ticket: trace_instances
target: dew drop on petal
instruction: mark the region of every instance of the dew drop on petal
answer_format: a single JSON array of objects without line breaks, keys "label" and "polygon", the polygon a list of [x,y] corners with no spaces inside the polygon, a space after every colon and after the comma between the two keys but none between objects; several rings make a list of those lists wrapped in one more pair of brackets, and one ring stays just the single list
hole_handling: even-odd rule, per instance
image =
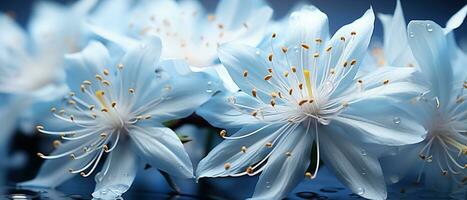
[{"label": "dew drop on petal", "polygon": [[357,191],[356,191],[358,195],[363,195],[365,192],[364,188],[359,187],[358,189],[357,187]]},{"label": "dew drop on petal", "polygon": [[413,38],[414,36],[413,32],[410,32],[409,35],[410,38]]},{"label": "dew drop on petal", "polygon": [[367,153],[363,148],[360,153],[361,153],[362,156],[366,156],[367,154]]},{"label": "dew drop on petal", "polygon": [[432,26],[430,25],[432,24],[426,24],[426,29],[428,32],[432,32],[433,30]]},{"label": "dew drop on petal", "polygon": [[207,84],[206,92],[210,93],[213,92],[212,86],[212,82],[210,81],[208,81]]},{"label": "dew drop on petal", "polygon": [[400,117],[394,117],[393,119],[393,123],[397,125],[398,125],[402,122],[401,121]]},{"label": "dew drop on petal", "polygon": [[399,180],[399,176],[395,175],[391,175],[393,176],[390,176],[390,181],[393,183],[397,183]]}]

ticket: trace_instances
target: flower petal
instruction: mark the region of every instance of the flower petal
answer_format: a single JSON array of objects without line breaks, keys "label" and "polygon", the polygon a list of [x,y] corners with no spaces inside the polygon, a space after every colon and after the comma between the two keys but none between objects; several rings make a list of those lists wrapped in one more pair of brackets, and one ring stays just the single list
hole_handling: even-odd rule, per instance
[{"label": "flower petal", "polygon": [[173,176],[184,178],[193,178],[193,168],[190,159],[177,135],[169,128],[161,127],[145,127],[143,128],[135,126],[131,129],[129,134],[135,146],[136,150],[144,161],[148,162],[152,166],[168,173]]},{"label": "flower petal", "polygon": [[244,126],[258,123],[260,121],[249,113],[244,113],[247,111],[242,111],[235,109],[233,104],[242,105],[250,107],[259,107],[259,102],[243,92],[237,92],[232,94],[224,92],[221,92],[213,96],[209,101],[208,101],[199,108],[196,113],[205,119],[214,126],[224,128],[241,128]]},{"label": "flower petal", "polygon": [[110,62],[110,57],[109,53],[107,49],[101,42],[92,41],[80,52],[66,55],[66,68],[65,68],[67,83],[72,91],[80,91],[80,86],[84,80],[90,80],[94,78],[96,74],[101,74],[104,66],[108,66]]},{"label": "flower petal", "polygon": [[331,126],[327,126],[321,130],[319,146],[322,157],[323,160],[331,171],[333,171],[336,176],[355,193],[365,198],[372,199],[386,199],[387,195],[386,187],[381,168],[377,159],[369,152],[363,154],[361,149],[349,141],[344,139],[340,139],[336,140],[336,134],[344,134],[346,129],[340,129]]},{"label": "flower petal", "polygon": [[[184,60],[166,60],[159,63],[160,67],[156,69],[163,75],[164,73],[168,74],[168,78],[166,82],[163,82],[169,89],[165,98],[153,108],[148,108],[148,114],[152,115],[162,122],[164,121],[182,118],[191,114],[211,97],[215,92],[219,90],[221,84],[219,79],[216,76],[214,71],[192,72]],[[153,85],[160,88],[162,83],[157,84]]]},{"label": "flower petal", "polygon": [[415,118],[409,106],[415,106],[413,105],[407,105],[405,106],[400,102],[395,101],[391,99],[386,99],[376,98],[374,99],[364,100],[350,105],[337,117],[336,117],[334,122],[339,126],[345,130],[347,130],[347,134],[352,134],[352,138],[371,143],[381,144],[393,146],[394,145],[412,144],[422,141],[426,135],[426,132],[422,125]]},{"label": "flower petal", "polygon": [[[256,185],[255,191],[252,199],[276,199],[285,197],[303,179],[310,162],[310,158],[313,136],[311,132],[307,132],[302,128],[297,128],[294,132],[290,133],[287,137],[282,139],[278,145],[273,151],[271,156],[268,160],[266,165]],[[286,155],[289,151],[290,156]]]},{"label": "flower petal", "polygon": [[452,88],[453,74],[450,61],[448,53],[446,37],[441,27],[432,21],[411,21],[408,26],[409,36],[409,44],[416,59],[426,80],[429,81],[431,91],[433,95],[439,98],[442,107],[446,106],[450,99],[450,92]]},{"label": "flower petal", "polygon": [[[212,150],[210,152],[206,157],[201,160],[197,168],[196,174],[198,178],[205,177],[220,177],[231,176],[242,173],[246,174],[246,169],[264,158],[272,149],[265,146],[268,141],[272,143],[277,136],[282,132],[276,130],[279,128],[277,125],[273,126],[263,124],[247,125],[229,137],[236,138],[234,137],[242,137],[244,138],[232,139],[226,139]],[[246,147],[245,152],[242,152],[242,147]],[[253,133],[255,134],[246,137],[244,136]],[[226,169],[226,165],[230,166]]]},{"label": "flower petal", "polygon": [[132,150],[129,142],[126,141],[121,143],[110,153],[105,162],[101,171],[97,174],[95,178],[96,182],[95,190],[92,194],[93,198],[104,199],[115,199],[121,196],[125,192],[129,189],[137,173],[138,159]]},{"label": "flower petal", "polygon": [[445,33],[448,33],[462,25],[467,14],[467,5],[463,5],[465,6],[462,8],[450,18],[446,24]]}]

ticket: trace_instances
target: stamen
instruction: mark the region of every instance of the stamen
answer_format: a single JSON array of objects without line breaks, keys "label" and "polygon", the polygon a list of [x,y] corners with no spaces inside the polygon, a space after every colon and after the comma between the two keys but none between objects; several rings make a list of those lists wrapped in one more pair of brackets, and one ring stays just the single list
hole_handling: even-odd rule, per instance
[{"label": "stamen", "polygon": [[389,83],[389,80],[387,79],[383,81],[383,84],[386,85]]},{"label": "stamen", "polygon": [[306,172],[305,174],[305,178],[306,177],[310,179],[312,178],[312,174],[310,172]]},{"label": "stamen", "polygon": [[288,48],[284,46],[285,47],[281,47],[281,49],[283,53],[287,53],[288,49]]},{"label": "stamen", "polygon": [[247,147],[246,146],[242,146],[241,148],[241,152],[246,153],[247,149]]},{"label": "stamen", "polygon": [[243,75],[245,77],[249,76],[248,75],[248,71],[246,70],[244,70]]},{"label": "stamen", "polygon": [[297,104],[300,106],[301,106],[305,103],[309,101],[305,99],[303,100],[302,100]]},{"label": "stamen", "polygon": [[313,94],[311,84],[310,74],[309,70],[304,70],[304,75],[306,83],[306,87],[310,98],[313,98]]},{"label": "stamen", "polygon": [[100,81],[104,80],[103,79],[102,76],[98,75],[95,75],[95,78]]},{"label": "stamen", "polygon": [[276,38],[277,35],[274,31],[271,36],[272,38]]},{"label": "stamen", "polygon": [[264,79],[265,80],[267,81],[271,79],[273,77],[271,76],[273,75],[269,74],[265,76]]},{"label": "stamen", "polygon": [[309,49],[309,45],[308,45],[304,43],[301,44],[301,45],[303,48],[308,50]]},{"label": "stamen", "polygon": [[267,142],[265,145],[265,147],[270,148],[272,147],[272,143],[271,142]]},{"label": "stamen", "polygon": [[253,97],[257,97],[257,92],[255,88],[253,88],[252,91],[252,95]]},{"label": "stamen", "polygon": [[224,165],[224,169],[227,170],[229,170],[231,168],[231,164],[229,163],[225,163]]},{"label": "stamen", "polygon": [[108,107],[106,102],[104,98],[104,93],[105,95],[104,91],[100,90],[99,90],[95,92],[95,94],[97,98],[100,102],[103,107],[103,109],[106,109],[107,111],[107,107]]},{"label": "stamen", "polygon": [[135,92],[136,91],[132,88],[131,87],[128,91],[130,92],[128,93],[134,94]]},{"label": "stamen", "polygon": [[329,46],[326,50],[326,52],[330,52],[332,50],[332,46]]},{"label": "stamen", "polygon": [[357,34],[355,33],[357,32],[353,31],[352,30],[351,35],[355,36]]},{"label": "stamen", "polygon": [[109,74],[109,70],[108,69],[104,69],[103,72],[104,75],[108,76]]},{"label": "stamen", "polygon": [[271,63],[272,62],[273,56],[272,52],[271,54],[268,55],[268,59]]},{"label": "stamen", "polygon": [[227,135],[227,131],[225,130],[221,130],[219,133],[219,134],[221,137],[225,137]]}]

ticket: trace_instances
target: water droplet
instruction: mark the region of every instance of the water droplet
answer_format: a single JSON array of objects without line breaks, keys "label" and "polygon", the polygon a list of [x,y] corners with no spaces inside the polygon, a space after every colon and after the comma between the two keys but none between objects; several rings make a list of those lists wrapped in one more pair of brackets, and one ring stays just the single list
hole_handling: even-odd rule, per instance
[{"label": "water droplet", "polygon": [[397,183],[399,180],[399,176],[395,175],[391,175],[393,176],[390,176],[390,181],[393,183]]},{"label": "water droplet", "polygon": [[428,32],[432,32],[433,30],[432,26],[430,25],[432,24],[426,24],[426,29]]},{"label": "water droplet", "polygon": [[365,192],[364,188],[359,187],[358,189],[357,187],[357,191],[356,191],[358,195],[363,195]]},{"label": "water droplet", "polygon": [[236,98],[234,96],[230,96],[229,98],[228,96],[228,102],[232,104],[235,104],[236,102]]},{"label": "water droplet", "polygon": [[413,38],[414,36],[413,32],[410,32],[409,35],[410,38]]},{"label": "water droplet", "polygon": [[207,87],[206,92],[210,93],[213,92],[212,86],[212,82],[210,81],[207,82]]},{"label": "water droplet", "polygon": [[397,125],[398,125],[402,122],[401,121],[400,117],[394,117],[393,119],[393,123]]},{"label": "water droplet", "polygon": [[361,149],[361,152],[360,152],[362,156],[366,156],[367,154],[367,152],[363,149]]},{"label": "water droplet", "polygon": [[156,67],[155,72],[157,78],[161,78],[162,76],[163,69],[159,68],[157,68]]}]

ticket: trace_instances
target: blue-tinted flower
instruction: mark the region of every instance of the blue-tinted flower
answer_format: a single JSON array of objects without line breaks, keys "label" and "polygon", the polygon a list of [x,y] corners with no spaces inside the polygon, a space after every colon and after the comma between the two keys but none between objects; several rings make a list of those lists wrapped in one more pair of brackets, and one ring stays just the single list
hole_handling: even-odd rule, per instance
[{"label": "blue-tinted flower", "polygon": [[239,93],[215,95],[198,113],[215,126],[238,131],[231,136],[224,130],[219,134],[226,139],[208,154],[200,163],[197,170],[197,178],[251,175],[261,173],[253,198],[264,199],[278,199],[283,197],[305,177],[314,178],[317,173],[318,166],[309,166],[312,148],[314,144],[317,151],[315,160],[323,159],[327,166],[354,192],[366,198],[375,199],[386,199],[386,189],[380,165],[374,153],[366,150],[366,144],[400,145],[420,142],[425,129],[412,120],[408,113],[399,108],[399,99],[410,94],[416,94],[424,90],[417,85],[403,81],[415,71],[410,68],[385,68],[360,77],[356,77],[362,57],[365,53],[372,34],[374,18],[373,11],[369,10],[359,19],[339,29],[333,36],[329,37],[327,16],[316,8],[309,6],[291,14],[285,35],[273,34],[267,49],[261,49],[233,43],[222,45],[219,50],[220,59],[241,90]]},{"label": "blue-tinted flower", "polygon": [[[62,69],[63,59],[63,54],[75,50],[82,31],[80,24],[81,19],[94,4],[94,0],[80,1],[68,7],[56,3],[40,1],[35,6],[26,30],[19,26],[11,17],[4,13],[0,13],[0,67],[0,111],[0,119],[2,126],[0,133],[0,156],[6,158],[11,136],[20,120],[27,117],[28,121],[20,125],[29,123],[43,118],[42,113],[37,111],[40,107],[38,103],[44,103],[52,101],[66,93],[67,89],[63,82],[63,73]],[[24,132],[29,132],[33,129],[25,129]],[[9,162],[5,159],[1,164]],[[7,170],[0,169],[1,173]]]},{"label": "blue-tinted flower", "polygon": [[[467,55],[458,48],[451,31],[461,25],[465,17],[467,10],[467,5],[447,22],[446,28],[442,28],[432,21],[410,21],[405,35],[406,30],[400,3],[398,3],[393,17],[387,16],[382,18],[385,29],[386,37],[392,38],[389,42],[385,42],[385,52],[414,58],[413,66],[419,68],[416,81],[429,87],[429,91],[421,94],[413,100],[413,104],[404,108],[418,117],[419,123],[425,126],[427,130],[426,138],[420,143],[404,146],[400,148],[390,150],[388,155],[381,159],[386,178],[389,183],[396,183],[402,180],[418,183],[422,182],[429,188],[448,193],[458,190],[465,193],[467,156],[467,141],[466,132],[467,116],[465,103],[467,83],[467,71],[465,67],[467,60]],[[407,63],[394,62],[390,64],[399,67],[405,67]],[[396,48],[393,43],[397,40],[405,43],[398,43],[402,47]]]},{"label": "blue-tinted flower", "polygon": [[186,59],[191,66],[204,67],[213,65],[217,60],[217,47],[223,43],[234,40],[254,45],[258,43],[263,35],[263,31],[272,14],[272,9],[265,5],[264,0],[246,0],[234,1],[224,0],[220,1],[215,12],[211,14],[206,12],[202,5],[198,1],[188,0],[178,2],[169,0],[160,0],[158,1],[142,1],[132,5],[126,1],[117,1],[121,6],[116,6],[114,2],[102,5],[98,19],[94,20],[94,24],[103,27],[115,30],[116,28],[107,26],[107,16],[112,16],[111,21],[115,21],[114,17],[117,11],[125,8],[131,14],[116,16],[122,18],[117,29],[122,34],[138,38],[144,37],[149,34],[154,34],[160,37],[163,43],[164,49],[162,53],[162,58],[173,58]]},{"label": "blue-tinted flower", "polygon": [[[100,161],[105,157],[105,161],[100,172],[96,174],[96,187],[93,196],[97,198],[114,198],[119,196],[129,188],[136,174],[138,164],[148,163],[153,167],[178,177],[193,178],[192,164],[177,135],[170,129],[163,126],[163,122],[188,116],[199,106],[209,99],[216,86],[216,82],[207,73],[191,72],[184,60],[166,60],[159,62],[161,47],[159,38],[152,36],[134,46],[128,47],[122,57],[112,57],[106,47],[97,42],[92,42],[81,52],[67,56],[67,84],[73,92],[67,96],[63,106],[52,108],[53,115],[68,126],[55,131],[53,127],[37,126],[38,131],[45,134],[61,136],[61,140],[54,141],[55,150],[49,156],[38,152],[38,156],[47,160],[41,168],[37,177],[34,180],[20,184],[24,186],[42,186],[55,187],[76,174],[80,174],[84,177],[90,176],[95,170]],[[158,74],[153,73],[155,69],[160,70]]]}]

